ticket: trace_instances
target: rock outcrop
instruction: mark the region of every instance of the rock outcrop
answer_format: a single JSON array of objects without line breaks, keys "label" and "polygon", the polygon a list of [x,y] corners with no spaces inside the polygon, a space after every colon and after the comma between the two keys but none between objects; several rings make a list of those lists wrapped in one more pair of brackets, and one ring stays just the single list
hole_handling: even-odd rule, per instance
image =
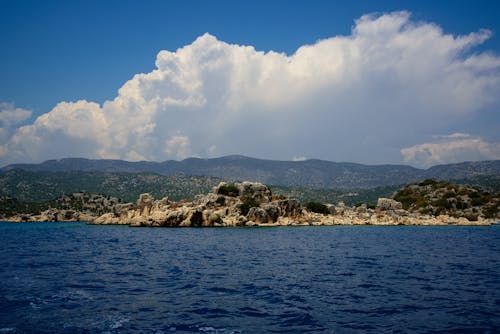
[{"label": "rock outcrop", "polygon": [[456,218],[464,217],[472,221],[480,219],[500,219],[500,194],[489,193],[468,186],[453,184],[446,182],[430,179],[422,182],[408,185],[395,194],[394,199],[402,203],[403,208],[411,212],[436,216],[442,215],[447,216],[452,216]]},{"label": "rock outcrop", "polygon": [[[114,211],[120,211],[122,207],[126,209],[131,207],[132,204],[121,204],[118,198],[95,194],[79,193],[74,193],[62,196],[51,201],[32,203],[20,202],[15,199],[10,199],[12,207],[8,215],[1,218],[8,221],[19,222],[70,222],[79,221],[88,222],[98,217],[107,212]],[[0,206],[7,201],[0,201]]]},{"label": "rock outcrop", "polygon": [[463,217],[453,217],[449,215],[430,215],[407,211],[400,202],[391,199],[383,198],[379,199],[376,209],[372,209],[364,205],[353,208],[346,206],[341,202],[337,205],[327,204],[327,213],[317,213],[307,210],[297,199],[274,199],[270,189],[261,183],[247,182],[233,184],[221,183],[206,195],[197,195],[192,202],[170,202],[167,197],[157,201],[149,194],[142,194],[136,203],[119,204],[110,212],[102,215],[91,222],[93,224],[117,224],[137,227],[141,226],[168,227],[212,227],[235,226],[300,226],[333,225],[486,225],[496,224],[496,220],[490,220],[480,217],[476,220],[471,221]]},{"label": "rock outcrop", "polygon": [[7,218],[7,221],[16,222],[76,222],[78,221],[87,222],[95,219],[95,216],[88,212],[83,212],[72,210],[50,209],[41,212],[40,214],[23,214],[17,215]]},{"label": "rock outcrop", "polygon": [[403,208],[403,204],[395,200],[386,198],[379,198],[377,202],[377,208],[384,211],[387,210],[399,210]]}]

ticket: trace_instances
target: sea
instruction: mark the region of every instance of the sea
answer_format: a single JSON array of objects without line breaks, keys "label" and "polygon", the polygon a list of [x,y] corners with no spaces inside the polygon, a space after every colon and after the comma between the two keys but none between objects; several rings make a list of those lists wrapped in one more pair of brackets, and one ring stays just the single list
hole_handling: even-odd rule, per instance
[{"label": "sea", "polygon": [[500,226],[484,227],[404,227],[358,226],[219,228],[134,228],[122,226],[93,226],[82,223],[0,223],[0,333],[320,333],[500,333]]}]

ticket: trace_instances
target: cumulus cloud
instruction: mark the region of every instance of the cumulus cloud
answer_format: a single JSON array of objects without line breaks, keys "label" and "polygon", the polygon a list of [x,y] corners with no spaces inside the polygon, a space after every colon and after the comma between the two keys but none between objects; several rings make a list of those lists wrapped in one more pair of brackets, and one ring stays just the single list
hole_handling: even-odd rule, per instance
[{"label": "cumulus cloud", "polygon": [[[31,117],[32,113],[31,111],[26,109],[20,108],[15,108],[13,103],[0,102],[0,120],[1,124],[0,131],[0,142],[7,140],[11,136],[12,132],[15,128],[15,126]],[[0,150],[0,156],[2,154]]]},{"label": "cumulus cloud", "polygon": [[466,161],[495,160],[500,159],[500,143],[496,142],[488,142],[479,137],[475,137],[464,133],[456,133],[446,136],[442,136],[438,142],[425,143],[402,149],[401,151],[406,162],[411,162],[419,166],[426,167],[438,164]]},{"label": "cumulus cloud", "polygon": [[29,110],[21,108],[15,108],[13,103],[2,102],[0,105],[0,122],[2,122],[2,127],[8,127],[14,124],[20,123],[20,122],[24,121],[30,117],[31,117],[32,112]]},{"label": "cumulus cloud", "polygon": [[190,142],[188,136],[173,136],[167,140],[166,145],[165,152],[168,156],[173,157],[180,160],[194,156],[190,149]]},{"label": "cumulus cloud", "polygon": [[121,87],[116,97],[100,105],[90,101],[62,102],[32,123],[18,128],[0,142],[0,164],[22,161],[36,161],[67,156],[83,156],[95,158],[121,158],[131,160],[153,160],[180,159],[190,156],[212,156],[238,153],[265,158],[286,159],[297,154],[323,159],[377,163],[401,161],[400,149],[422,141],[422,133],[447,133],[451,122],[456,130],[467,133],[466,125],[480,117],[482,112],[500,107],[500,57],[491,53],[472,53],[473,48],[492,36],[490,31],[482,30],[463,36],[447,35],[435,24],[411,21],[409,13],[404,11],[380,15],[366,15],[356,20],[350,35],[333,37],[300,47],[293,55],[257,51],[253,47],[226,43],[209,34],[202,35],[191,44],[174,51],[165,50],[158,53],[153,71],[136,75]]}]

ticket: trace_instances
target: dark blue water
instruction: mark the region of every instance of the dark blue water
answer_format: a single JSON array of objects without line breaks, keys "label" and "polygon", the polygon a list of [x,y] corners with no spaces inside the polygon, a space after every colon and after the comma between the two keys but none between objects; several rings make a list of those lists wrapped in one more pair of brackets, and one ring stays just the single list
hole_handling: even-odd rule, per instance
[{"label": "dark blue water", "polygon": [[346,227],[175,229],[92,226],[76,223],[0,223],[0,333],[305,333],[500,333],[500,227]]}]

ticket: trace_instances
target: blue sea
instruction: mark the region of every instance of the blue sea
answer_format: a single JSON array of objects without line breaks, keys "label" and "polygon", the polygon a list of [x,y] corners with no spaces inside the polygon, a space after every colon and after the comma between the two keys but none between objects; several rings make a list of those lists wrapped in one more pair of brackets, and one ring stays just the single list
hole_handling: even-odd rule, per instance
[{"label": "blue sea", "polygon": [[89,226],[82,223],[0,223],[0,333],[320,333],[500,333],[500,227],[371,227],[367,226],[248,228],[134,228],[115,226]]}]

